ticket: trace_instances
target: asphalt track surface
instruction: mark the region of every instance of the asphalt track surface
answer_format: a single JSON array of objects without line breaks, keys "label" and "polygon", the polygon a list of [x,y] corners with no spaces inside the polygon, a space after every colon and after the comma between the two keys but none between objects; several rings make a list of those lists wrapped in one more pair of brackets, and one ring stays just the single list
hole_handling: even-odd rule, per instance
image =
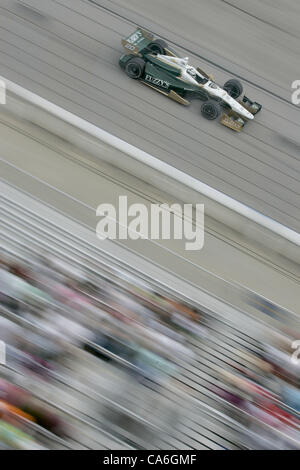
[{"label": "asphalt track surface", "polygon": [[[24,0],[37,11],[26,8],[13,0],[0,0],[0,74],[7,78],[97,125],[238,200],[298,231],[300,227],[299,151],[300,147],[300,108],[291,103],[291,83],[300,77],[299,64],[300,34],[299,30],[300,4],[295,0],[252,1],[190,0],[184,2],[177,0],[125,0],[108,1],[104,0]],[[187,109],[125,76],[118,66],[118,59],[122,51],[120,39],[130,33],[137,24],[167,40],[180,55],[190,57],[190,61],[212,73],[221,85],[230,77],[241,77],[247,96],[263,104],[263,110],[253,122],[249,123],[240,135],[214,122],[205,121],[200,115],[200,103],[196,101]]]}]

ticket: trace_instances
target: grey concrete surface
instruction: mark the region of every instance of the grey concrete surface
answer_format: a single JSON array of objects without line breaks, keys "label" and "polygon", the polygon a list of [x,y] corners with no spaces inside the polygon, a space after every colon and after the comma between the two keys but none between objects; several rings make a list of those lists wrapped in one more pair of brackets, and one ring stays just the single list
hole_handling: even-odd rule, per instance
[{"label": "grey concrete surface", "polygon": [[[298,28],[300,7],[296,0],[287,2],[269,1],[240,2],[215,0],[209,1],[154,0],[150,2],[134,0],[97,1],[81,0],[23,0],[38,11],[31,10],[12,0],[0,0],[0,69],[2,75],[67,109],[190,174],[221,191],[298,231],[300,227],[299,152],[300,145],[299,128],[300,109],[291,103],[291,82],[299,78],[299,49]],[[118,59],[121,53],[120,39],[134,28],[137,23],[166,39],[182,55],[188,55],[193,62],[212,72],[218,82],[222,83],[231,76],[242,77],[247,94],[263,104],[264,108],[261,114],[238,135],[216,123],[207,122],[199,116],[199,103],[195,102],[190,108],[184,108],[125,76],[118,67]]]}]

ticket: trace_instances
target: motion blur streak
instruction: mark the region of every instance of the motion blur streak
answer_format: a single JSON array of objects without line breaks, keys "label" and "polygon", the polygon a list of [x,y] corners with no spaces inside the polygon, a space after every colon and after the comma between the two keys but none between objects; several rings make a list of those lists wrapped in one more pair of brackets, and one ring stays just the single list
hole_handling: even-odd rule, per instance
[{"label": "motion blur streak", "polygon": [[[52,128],[62,124],[45,113],[37,123],[23,101],[14,101],[16,116],[5,105],[0,107],[1,174],[0,189],[0,340],[5,344],[6,362],[0,365],[0,449],[300,449],[300,407],[298,345],[300,338],[298,252],[289,260],[284,255],[285,242],[268,249],[247,239],[247,224],[239,231],[208,215],[206,222],[206,242],[200,253],[183,254],[182,246],[168,241],[99,242],[95,235],[95,209],[101,202],[114,203],[120,194],[128,194],[130,202],[181,202],[182,193],[170,195],[163,183],[160,189],[145,177],[140,179],[116,162],[116,149],[98,145],[97,154],[90,152],[93,142],[74,127],[59,137]],[[290,82],[297,77],[299,1],[286,0],[288,7],[278,18],[273,12],[284,4],[240,0],[238,9],[235,0],[193,2],[193,15],[180,0],[99,0],[91,2],[86,0],[0,0],[0,71],[8,79],[145,152],[299,233],[299,111],[290,101]],[[186,55],[224,82],[231,70],[233,75],[246,78],[246,86],[265,105],[260,120],[238,137],[199,118],[199,108],[185,109],[124,78],[117,65],[120,53],[120,38],[131,32],[134,23],[154,31]],[[237,36],[234,26],[238,20],[243,34]],[[76,144],[81,138],[86,150]],[[278,68],[278,52],[282,53]]]},{"label": "motion blur streak", "polygon": [[[153,1],[127,0],[90,2],[83,0],[27,0],[22,2],[43,14],[48,21],[39,20],[10,0],[0,0],[0,54],[1,74],[16,83],[152,155],[221,192],[296,231],[300,232],[299,195],[299,110],[291,102],[290,82],[298,78],[298,42],[293,38],[258,21],[249,20],[248,16],[218,1],[193,2],[188,12],[183,2],[176,0]],[[251,83],[245,85],[245,91],[265,105],[259,120],[237,137],[227,130],[201,119],[198,103],[186,109],[125,78],[117,66],[121,51],[120,40],[132,31],[133,26],[141,25],[169,42],[183,56],[189,55],[191,61],[214,75],[218,82],[223,83],[233,74],[238,77],[251,79]],[[286,10],[279,18],[283,21],[288,17],[293,33],[297,34],[296,20],[299,16],[299,1],[289,0],[289,8],[282,5],[275,7],[268,2],[269,14],[275,14],[278,8]],[[259,17],[261,2],[255,2]],[[243,34],[233,34],[236,25]]]},{"label": "motion blur streak", "polygon": [[[56,227],[32,217],[28,209],[9,201],[1,209],[4,230],[1,239],[3,249],[0,274],[1,308],[1,333],[7,345],[7,366],[1,368],[3,447],[32,448],[149,448],[235,449],[240,448],[299,448],[299,410],[298,379],[299,367],[292,364],[292,333],[267,328],[262,341],[231,322],[223,320],[217,312],[207,312],[200,307],[169,292],[157,284],[140,279],[124,268],[95,257],[87,245],[84,254],[74,235],[68,234],[68,243],[64,248],[66,237]],[[10,432],[5,431],[8,424]]]}]

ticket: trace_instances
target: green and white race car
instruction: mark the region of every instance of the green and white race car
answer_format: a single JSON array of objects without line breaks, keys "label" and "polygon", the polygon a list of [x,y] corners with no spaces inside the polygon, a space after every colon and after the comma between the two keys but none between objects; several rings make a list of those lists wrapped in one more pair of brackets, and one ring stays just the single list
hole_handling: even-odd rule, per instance
[{"label": "green and white race car", "polygon": [[127,52],[120,57],[119,64],[129,77],[140,81],[181,104],[188,105],[191,98],[197,98],[203,101],[201,108],[201,113],[206,119],[213,120],[219,117],[222,111],[221,123],[226,126],[236,131],[240,131],[248,120],[252,120],[261,109],[262,105],[249,99],[245,96],[239,100],[243,92],[243,87],[240,81],[236,79],[229,79],[222,88],[215,83],[212,77],[199,68],[195,68],[188,63],[188,58],[179,58],[168,46],[166,42],[160,39],[154,39],[153,35],[142,29],[138,29],[121,42]]}]

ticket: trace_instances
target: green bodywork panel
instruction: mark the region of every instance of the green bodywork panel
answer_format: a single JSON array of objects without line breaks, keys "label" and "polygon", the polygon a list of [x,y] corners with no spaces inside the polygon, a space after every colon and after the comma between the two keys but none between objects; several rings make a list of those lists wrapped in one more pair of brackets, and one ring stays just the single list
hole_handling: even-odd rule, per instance
[{"label": "green bodywork panel", "polygon": [[147,54],[142,57],[148,62],[149,62],[160,69],[170,74],[174,77],[180,77],[181,73],[180,69],[177,68],[162,61],[152,54]]},{"label": "green bodywork panel", "polygon": [[145,62],[145,69],[143,74],[140,78],[141,81],[156,88],[161,91],[168,93],[172,90],[182,97],[190,93],[201,99],[207,99],[207,93],[197,86],[187,82],[181,79],[181,71],[175,66],[168,64],[157,58],[156,54],[152,53],[148,46],[153,39],[153,36],[149,33],[141,29],[138,29],[125,39],[121,41],[127,53],[122,55],[119,61],[120,66],[124,69],[128,60],[137,56],[142,58]]},{"label": "green bodywork panel", "polygon": [[[160,83],[162,88],[167,88],[169,92],[172,89],[177,92],[180,92],[180,94],[190,92],[199,93],[199,88],[195,85],[182,81],[180,77],[180,70],[174,67],[168,65],[157,59],[153,56],[149,54],[150,55],[145,56],[146,62],[145,73],[142,79],[146,82],[153,84],[159,86]],[[163,82],[157,82],[157,80],[161,81]]]}]

